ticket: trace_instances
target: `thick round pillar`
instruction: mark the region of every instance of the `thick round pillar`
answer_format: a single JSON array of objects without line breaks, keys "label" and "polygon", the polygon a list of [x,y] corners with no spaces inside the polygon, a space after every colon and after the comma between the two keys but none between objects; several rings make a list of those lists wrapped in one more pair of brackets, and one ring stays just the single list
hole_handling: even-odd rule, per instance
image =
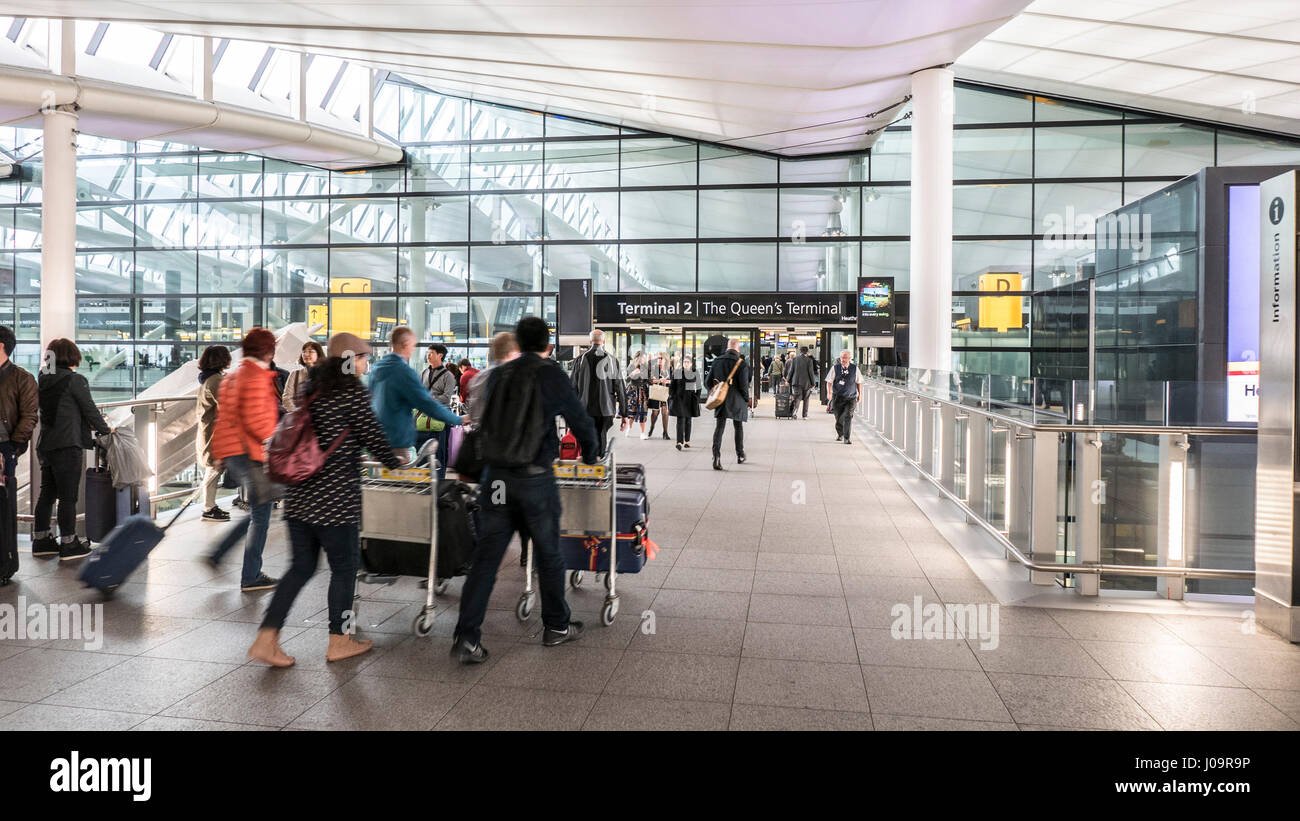
[{"label": "thick round pillar", "polygon": [[912,74],[910,286],[909,327],[909,365],[914,368],[949,370],[953,367],[951,350],[953,166],[953,71],[941,68],[931,68]]}]

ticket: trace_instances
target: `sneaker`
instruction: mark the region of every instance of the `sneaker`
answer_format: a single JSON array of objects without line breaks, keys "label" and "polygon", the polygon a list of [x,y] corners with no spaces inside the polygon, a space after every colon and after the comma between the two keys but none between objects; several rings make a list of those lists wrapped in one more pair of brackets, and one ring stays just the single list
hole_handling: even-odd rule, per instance
[{"label": "sneaker", "polygon": [[205,521],[216,522],[225,522],[230,520],[230,514],[218,506],[214,506],[203,513],[201,518]]},{"label": "sneaker", "polygon": [[650,434],[646,433],[643,432],[640,437],[641,440],[647,440],[650,438]]},{"label": "sneaker", "polygon": [[241,592],[250,592],[274,588],[279,581],[270,577],[264,573],[261,573],[256,580],[251,583],[241,585]]},{"label": "sneaker", "polygon": [[549,647],[556,646],[568,642],[575,641],[583,635],[584,627],[582,621],[571,620],[565,630],[561,631],[545,628],[543,638],[543,645]]},{"label": "sneaker", "polygon": [[842,435],[837,435],[836,440],[837,443],[842,441],[843,439]]},{"label": "sneaker", "polygon": [[74,539],[73,541],[65,543],[60,542],[58,549],[60,561],[79,559],[89,555],[92,551],[90,543],[80,539]]},{"label": "sneaker", "polygon": [[847,445],[851,445],[852,444],[851,440],[846,438],[843,442]]},{"label": "sneaker", "polygon": [[247,501],[243,499],[237,499],[233,502],[233,506],[245,511],[251,510],[251,507]]},{"label": "sneaker", "polygon": [[51,536],[47,536],[42,538],[37,539],[32,542],[32,553],[33,557],[46,557],[60,554],[59,543]]},{"label": "sneaker", "polygon": [[737,463],[742,464],[746,461],[746,457],[743,453],[737,455]]},{"label": "sneaker", "polygon": [[484,663],[489,657],[489,652],[480,642],[472,645],[463,640],[457,639],[452,645],[449,655],[463,665]]}]

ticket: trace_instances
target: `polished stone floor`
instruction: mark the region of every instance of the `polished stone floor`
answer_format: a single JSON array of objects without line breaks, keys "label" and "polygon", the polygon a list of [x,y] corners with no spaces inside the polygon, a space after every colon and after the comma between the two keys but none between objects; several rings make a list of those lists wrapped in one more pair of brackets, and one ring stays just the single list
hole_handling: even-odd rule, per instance
[{"label": "polished stone floor", "polygon": [[[816,411],[808,421],[774,420],[763,406],[747,427],[747,464],[735,465],[728,431],[724,474],[710,470],[710,420],[700,420],[692,450],[680,453],[664,440],[618,439],[619,458],[646,464],[651,495],[651,534],[662,549],[642,574],[620,576],[621,613],[611,628],[596,623],[604,593],[590,580],[568,598],[589,633],[574,645],[543,649],[537,615],[520,624],[513,611],[524,581],[514,553],[503,566],[484,633],[492,660],[478,668],[454,665],[446,656],[460,581],[443,596],[432,637],[416,638],[409,628],[424,599],[417,579],[360,588],[359,628],[377,644],[370,654],[337,665],[324,662],[326,570],[300,596],[284,634],[284,647],[299,660],[292,670],[272,670],[244,657],[270,594],[240,594],[236,557],[218,574],[197,559],[225,526],[185,519],[106,607],[103,648],[88,651],[81,642],[0,640],[0,729],[1044,729],[1300,729],[1300,648],[1263,631],[1243,634],[1241,616],[1225,609],[1127,607],[1124,602],[1083,602],[1061,590],[1063,607],[1017,607],[1008,600],[1023,573],[978,548],[976,535],[933,520],[934,502],[886,466],[890,456],[864,430],[850,447],[835,443],[830,416]],[[922,603],[991,604],[1000,600],[996,649],[974,636],[908,640],[891,637],[892,607]],[[76,566],[24,555],[16,582],[0,590],[0,603],[96,602],[75,580]],[[272,575],[286,568],[286,532],[276,520],[266,554]],[[1013,582],[980,580],[989,566]]]}]

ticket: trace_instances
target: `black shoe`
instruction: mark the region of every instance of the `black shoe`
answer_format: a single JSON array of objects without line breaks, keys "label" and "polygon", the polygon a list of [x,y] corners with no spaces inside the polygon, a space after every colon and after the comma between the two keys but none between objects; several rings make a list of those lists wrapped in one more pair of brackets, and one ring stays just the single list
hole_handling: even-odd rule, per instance
[{"label": "black shoe", "polygon": [[489,657],[489,652],[480,642],[471,646],[468,642],[458,639],[453,642],[449,655],[463,665],[484,663]]},{"label": "black shoe", "polygon": [[46,557],[60,554],[59,544],[52,536],[48,536],[32,541],[32,553],[33,557]]},{"label": "black shoe", "polygon": [[65,543],[59,542],[59,553],[60,561],[79,559],[89,555],[92,551],[91,547],[89,543],[80,539],[74,539],[73,541]]},{"label": "black shoe", "polygon": [[678,442],[676,445],[676,449],[680,452],[683,448],[682,443]]},{"label": "black shoe", "polygon": [[843,441],[843,439],[842,435],[837,435],[836,440],[837,443]]},{"label": "black shoe", "polygon": [[251,592],[269,589],[273,589],[279,582],[262,572],[254,581],[248,584],[241,585],[241,592]]},{"label": "black shoe", "polygon": [[225,522],[230,520],[230,513],[215,505],[203,513],[201,518],[206,521],[217,522]]},{"label": "black shoe", "polygon": [[714,458],[712,466],[714,470],[720,471],[724,469],[721,464],[720,459]]},{"label": "black shoe", "polygon": [[746,460],[746,456],[742,453],[743,454],[738,454],[737,459],[737,464],[743,464]]},{"label": "black shoe", "polygon": [[238,499],[233,502],[233,506],[245,511],[249,511],[251,507],[248,502],[242,499]]},{"label": "black shoe", "polygon": [[851,445],[852,444],[851,440],[846,438],[843,442],[847,445]]},{"label": "black shoe", "polygon": [[582,621],[572,620],[564,631],[559,631],[548,628],[544,629],[543,640],[543,646],[550,647],[577,640],[583,635],[584,627]]},{"label": "black shoe", "polygon": [[204,561],[213,571],[220,571],[220,560],[216,557],[212,555],[208,555],[204,557]]},{"label": "black shoe", "polygon": [[670,438],[666,432],[664,432],[662,438],[665,440],[669,440]]}]

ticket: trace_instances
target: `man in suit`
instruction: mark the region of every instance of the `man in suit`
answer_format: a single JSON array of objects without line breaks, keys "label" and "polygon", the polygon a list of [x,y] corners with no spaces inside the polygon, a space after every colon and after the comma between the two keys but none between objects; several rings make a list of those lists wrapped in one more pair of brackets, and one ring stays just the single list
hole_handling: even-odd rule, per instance
[{"label": "man in suit", "polygon": [[790,382],[792,391],[792,406],[796,407],[802,402],[802,418],[807,419],[809,398],[816,384],[816,370],[813,358],[808,355],[808,347],[804,346],[800,348],[800,355],[794,358],[786,370],[786,379]]},{"label": "man in suit", "polygon": [[716,384],[731,381],[725,401],[715,411],[716,425],[713,440],[713,470],[723,470],[720,459],[722,441],[728,419],[732,420],[734,428],[734,438],[738,464],[745,462],[743,438],[743,423],[747,418],[751,406],[750,387],[752,376],[750,367],[740,353],[740,339],[730,339],[726,351],[714,360],[708,374],[707,387],[710,391]]}]

